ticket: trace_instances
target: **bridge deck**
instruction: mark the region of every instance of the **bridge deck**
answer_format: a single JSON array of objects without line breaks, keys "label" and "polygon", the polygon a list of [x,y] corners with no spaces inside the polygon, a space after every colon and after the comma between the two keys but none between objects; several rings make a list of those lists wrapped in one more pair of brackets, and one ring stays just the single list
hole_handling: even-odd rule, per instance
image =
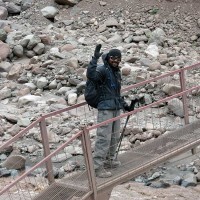
[{"label": "bridge deck", "polygon": [[[163,135],[156,139],[146,142],[145,144],[125,153],[119,155],[119,159],[123,165],[115,169],[110,170],[114,176],[105,179],[101,178],[96,178],[97,188],[99,191],[105,189],[107,186],[114,185],[124,182],[150,169],[154,166],[171,158],[189,150],[193,147],[200,144],[200,121],[195,122],[181,128],[164,135]],[[81,171],[76,173],[73,177],[69,179],[65,178],[58,183],[51,185],[47,190],[43,191],[40,195],[35,198],[35,200],[43,200],[47,199],[50,200],[58,200],[78,199],[83,196],[89,191],[89,187],[87,179],[87,173]]]}]

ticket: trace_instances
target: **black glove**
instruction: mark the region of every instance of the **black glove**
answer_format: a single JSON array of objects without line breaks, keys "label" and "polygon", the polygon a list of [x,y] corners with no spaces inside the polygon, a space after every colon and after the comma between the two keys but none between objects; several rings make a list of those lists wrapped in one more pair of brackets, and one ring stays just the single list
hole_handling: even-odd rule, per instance
[{"label": "black glove", "polygon": [[131,111],[129,106],[127,105],[128,104],[124,105],[124,110],[130,112]]},{"label": "black glove", "polygon": [[137,102],[138,106],[141,104],[145,104],[145,100],[144,96],[141,96],[141,97],[137,95],[134,97],[135,98],[131,100],[131,105],[130,103],[129,109],[130,111],[134,110],[136,104]]},{"label": "black glove", "polygon": [[136,102],[137,103],[138,103],[138,99],[134,99],[132,100],[131,101],[131,105],[130,103],[129,109],[130,111],[134,110]]},{"label": "black glove", "polygon": [[96,45],[96,47],[94,53],[94,57],[97,59],[99,59],[103,53],[104,52],[100,52],[102,46],[103,45],[100,44]]}]

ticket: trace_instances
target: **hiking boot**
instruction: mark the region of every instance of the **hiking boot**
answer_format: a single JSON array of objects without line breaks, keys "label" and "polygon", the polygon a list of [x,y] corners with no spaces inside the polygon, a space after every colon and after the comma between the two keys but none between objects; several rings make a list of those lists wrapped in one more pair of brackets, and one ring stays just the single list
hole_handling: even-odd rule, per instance
[{"label": "hiking boot", "polygon": [[103,168],[95,170],[95,173],[97,177],[102,178],[108,178],[112,176],[112,173],[108,171],[107,171]]},{"label": "hiking boot", "polygon": [[117,160],[106,160],[104,163],[104,167],[107,168],[116,168],[120,166],[121,164],[121,162]]}]

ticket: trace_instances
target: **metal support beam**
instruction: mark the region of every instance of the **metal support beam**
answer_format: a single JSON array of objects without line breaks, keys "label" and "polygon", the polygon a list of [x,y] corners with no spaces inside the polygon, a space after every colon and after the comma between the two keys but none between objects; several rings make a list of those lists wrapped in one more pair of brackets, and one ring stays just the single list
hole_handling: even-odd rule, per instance
[{"label": "metal support beam", "polygon": [[[43,119],[40,123],[40,128],[42,140],[42,142],[44,150],[44,155],[45,157],[49,155],[50,153],[49,142],[47,132],[45,119]],[[51,159],[50,159],[46,161],[47,177],[50,185],[51,184],[55,182],[53,172],[53,168],[52,164]]]},{"label": "metal support beam", "polygon": [[[189,124],[189,120],[188,107],[187,98],[187,94],[183,94],[182,97],[183,107],[184,113],[184,117],[185,125],[188,124]],[[179,74],[180,77],[181,91],[185,91],[186,89],[186,87],[185,80],[186,82],[185,77],[185,70],[181,70]],[[192,149],[191,148],[191,153],[194,155],[196,151],[196,148]]]},{"label": "metal support beam", "polygon": [[[184,113],[184,117],[185,125],[188,124],[189,124],[189,120],[188,107],[187,98],[187,94],[183,94],[182,97],[183,107]],[[181,91],[182,92],[186,90],[185,80],[186,82],[185,77],[185,72],[183,69],[179,74],[180,77]]]},{"label": "metal support beam", "polygon": [[95,173],[93,165],[93,160],[92,156],[91,143],[89,135],[89,132],[86,127],[85,127],[83,131],[82,140],[84,156],[87,170],[89,182],[90,188],[93,192],[93,200],[98,200],[97,195],[97,191],[96,182]]}]

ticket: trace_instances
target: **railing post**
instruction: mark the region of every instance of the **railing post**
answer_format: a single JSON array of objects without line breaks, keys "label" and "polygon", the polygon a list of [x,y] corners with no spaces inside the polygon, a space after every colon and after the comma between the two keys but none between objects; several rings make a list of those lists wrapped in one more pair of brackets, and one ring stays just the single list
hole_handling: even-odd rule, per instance
[{"label": "railing post", "polygon": [[92,156],[91,143],[89,135],[89,131],[88,131],[87,127],[84,127],[83,132],[81,139],[82,139],[83,151],[84,156],[86,165],[86,169],[87,171],[88,177],[90,188],[93,192],[93,199],[96,200],[97,200],[97,191],[96,182],[95,173],[93,165],[93,160]]},{"label": "railing post", "polygon": [[[188,110],[187,95],[188,94],[183,94],[182,97],[183,107],[184,113],[184,117],[185,125],[188,124],[189,124],[189,119]],[[181,92],[186,90],[185,77],[184,69],[182,69],[179,74],[180,78],[181,88]]]},{"label": "railing post", "polygon": [[[42,119],[41,123],[40,121],[40,128],[42,140],[42,142],[44,150],[44,155],[45,157],[49,155],[50,153],[49,142],[47,132],[46,124],[45,119]],[[52,164],[51,159],[50,159],[46,161],[47,179],[48,177],[49,184],[53,184],[51,183],[55,182],[53,172],[53,168]]]},{"label": "railing post", "polygon": [[[189,124],[189,120],[188,107],[187,99],[187,95],[186,93],[182,95],[183,106],[184,114],[184,118],[185,124]],[[185,91],[186,90],[185,77],[184,69],[182,69],[179,74],[180,75],[181,91]],[[196,154],[196,148],[192,148],[194,149],[191,149],[191,153],[194,154]]]}]

